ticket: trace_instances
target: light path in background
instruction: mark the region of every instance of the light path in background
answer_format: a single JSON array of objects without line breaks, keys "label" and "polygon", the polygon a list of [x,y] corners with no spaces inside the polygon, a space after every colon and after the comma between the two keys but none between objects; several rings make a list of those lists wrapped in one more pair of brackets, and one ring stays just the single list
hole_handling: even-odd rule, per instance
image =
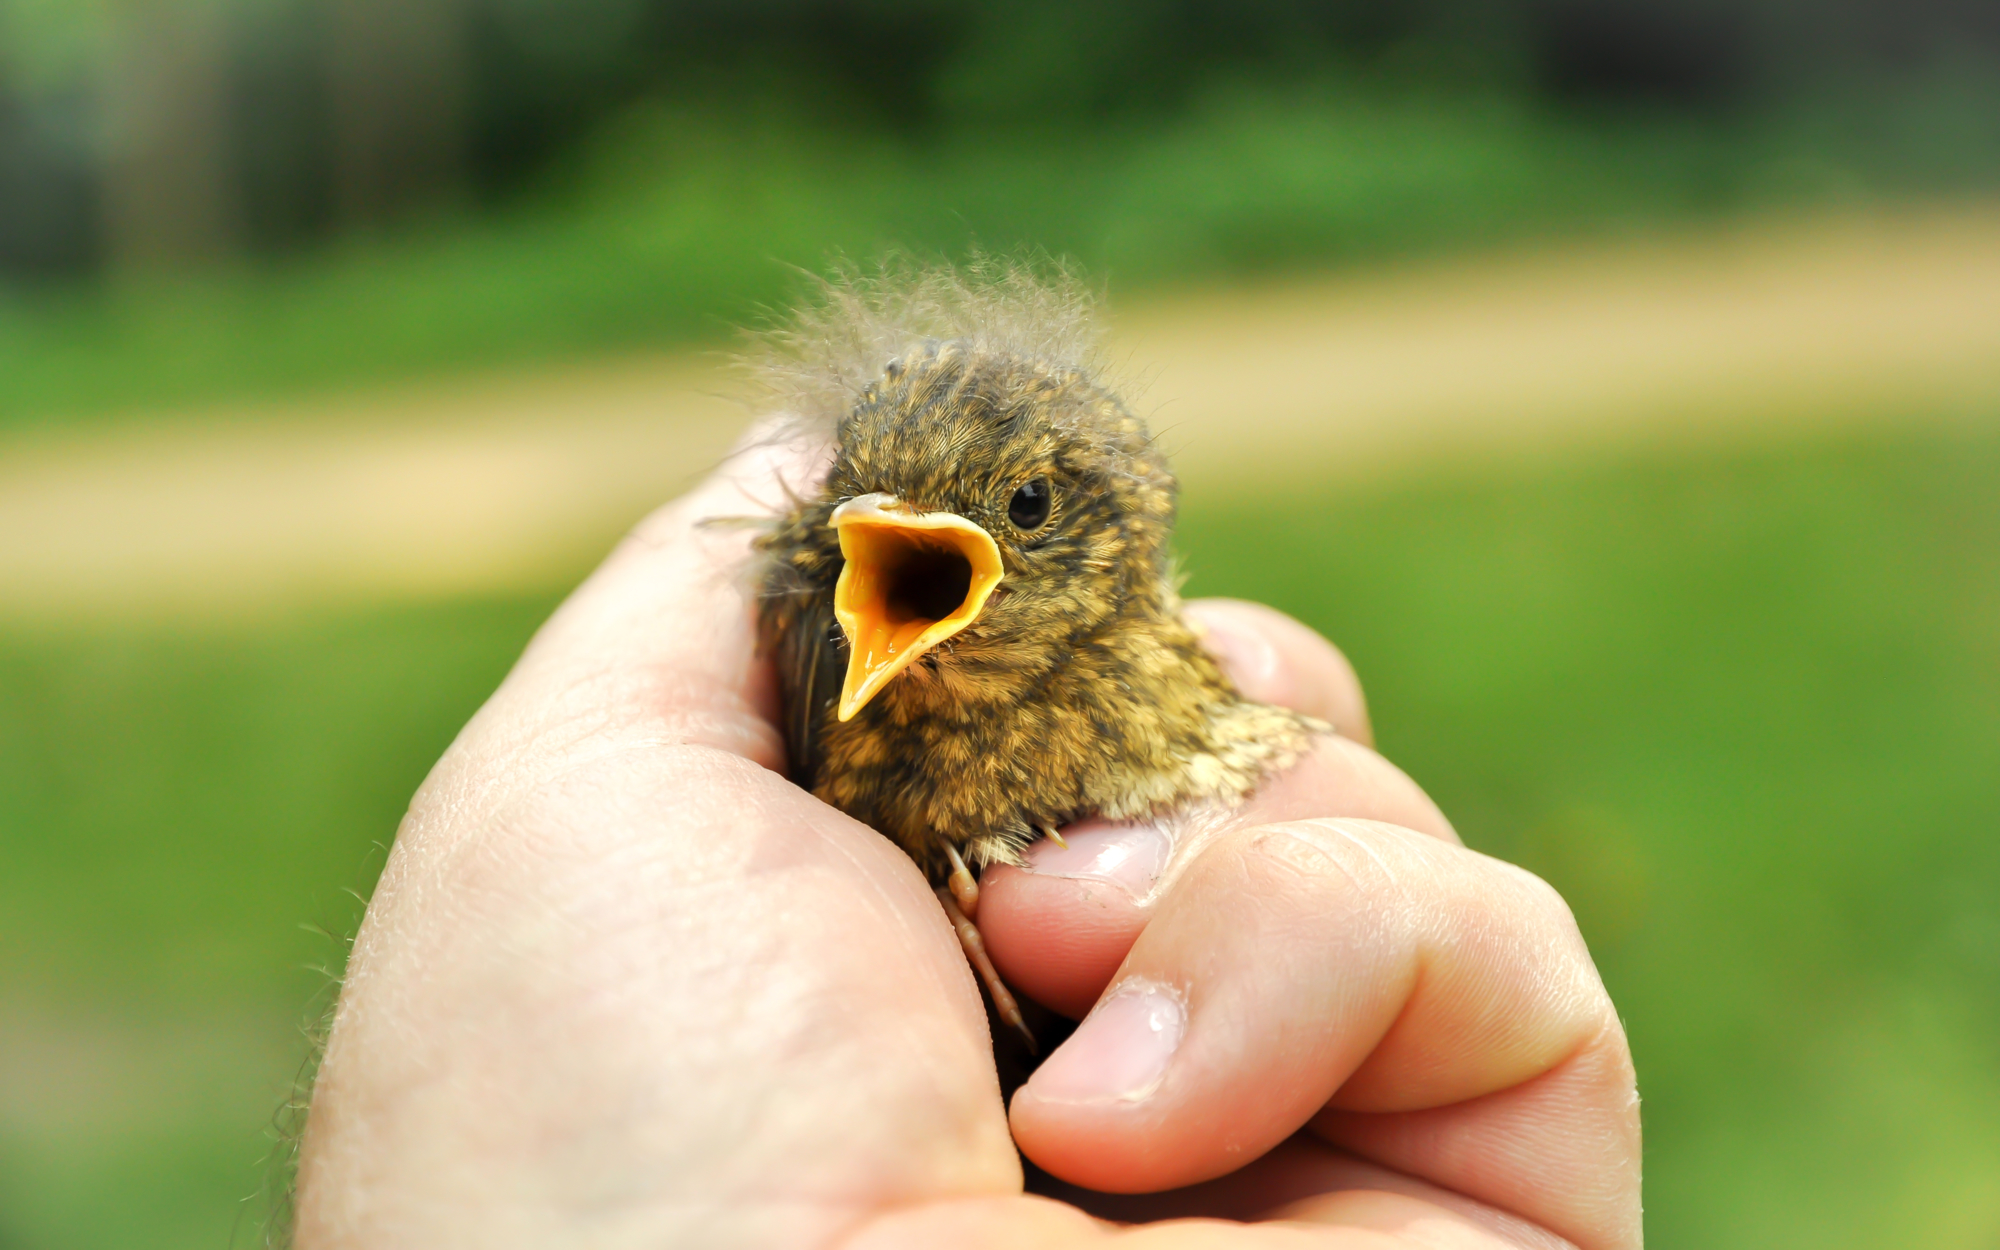
[{"label": "light path in background", "polygon": [[541,376],[450,382],[287,406],[138,420],[68,438],[22,439],[0,453],[1,615],[237,617],[314,601],[419,596],[544,587],[584,566],[647,509],[723,458],[745,409],[714,394],[728,380],[700,360],[624,361]]},{"label": "light path in background", "polygon": [[[1112,353],[1193,491],[1374,476],[1423,463],[1565,449],[1779,436],[1846,422],[2000,418],[2000,214],[1990,209],[1751,226],[1720,234],[1532,253],[1190,294],[1116,312]],[[519,377],[487,377],[274,407],[163,417],[70,436],[16,436],[0,448],[0,618],[236,618],[313,603],[550,587],[585,565],[635,519],[718,461],[744,420],[743,407],[722,396],[741,389],[713,357],[635,359]]]}]

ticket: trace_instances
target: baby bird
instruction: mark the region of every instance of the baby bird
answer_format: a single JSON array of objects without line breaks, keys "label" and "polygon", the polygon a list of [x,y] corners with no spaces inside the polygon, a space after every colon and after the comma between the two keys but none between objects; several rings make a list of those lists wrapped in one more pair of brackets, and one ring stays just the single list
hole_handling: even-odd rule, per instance
[{"label": "baby bird", "polygon": [[783,398],[796,415],[830,420],[833,460],[824,482],[764,534],[760,633],[780,672],[790,770],[799,785],[893,839],[929,874],[1003,1020],[1028,1035],[1017,1007],[985,956],[975,925],[977,868],[1018,862],[1029,843],[1080,817],[1141,818],[1202,801],[1235,802],[1298,758],[1321,723],[1241,698],[1183,618],[1168,553],[1178,486],[1144,425],[1081,359],[1088,303],[1070,287],[989,262],[968,277],[946,269],[829,286],[825,306],[807,313],[781,344]]}]

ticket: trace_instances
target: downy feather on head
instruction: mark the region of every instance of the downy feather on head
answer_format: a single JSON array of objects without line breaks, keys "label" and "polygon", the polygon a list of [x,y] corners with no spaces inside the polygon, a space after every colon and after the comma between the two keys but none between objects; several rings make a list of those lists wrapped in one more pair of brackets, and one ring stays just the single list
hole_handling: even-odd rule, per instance
[{"label": "downy feather on head", "polygon": [[755,387],[754,403],[773,440],[828,444],[870,387],[881,381],[893,363],[945,344],[958,344],[976,354],[1009,357],[1044,371],[1080,375],[1097,387],[1107,387],[1096,315],[1100,299],[1071,266],[1044,258],[1006,258],[977,253],[962,265],[922,261],[894,253],[868,267],[844,260],[835,262],[826,275],[811,275],[811,290],[792,310],[749,335],[749,347],[737,359]]}]

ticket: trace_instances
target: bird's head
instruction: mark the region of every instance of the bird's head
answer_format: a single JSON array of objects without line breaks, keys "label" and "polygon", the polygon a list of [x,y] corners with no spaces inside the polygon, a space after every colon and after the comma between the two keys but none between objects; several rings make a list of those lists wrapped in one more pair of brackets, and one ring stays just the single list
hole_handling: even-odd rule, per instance
[{"label": "bird's head", "polygon": [[956,340],[924,342],[891,361],[840,422],[828,488],[833,526],[845,561],[835,593],[835,613],[850,642],[849,664],[837,715],[845,721],[878,696],[909,706],[974,705],[1014,699],[1114,619],[1157,613],[1172,596],[1165,558],[1175,503],[1175,483],[1141,422],[1085,371]]}]

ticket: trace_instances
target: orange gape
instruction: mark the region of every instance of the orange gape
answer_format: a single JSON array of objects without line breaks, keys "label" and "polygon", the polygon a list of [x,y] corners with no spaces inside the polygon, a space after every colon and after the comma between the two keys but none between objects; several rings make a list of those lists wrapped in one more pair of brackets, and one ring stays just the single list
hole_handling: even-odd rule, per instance
[{"label": "orange gape", "polygon": [[[953,513],[908,513],[893,496],[873,494],[852,499],[835,510],[832,517],[845,563],[834,591],[834,612],[849,640],[851,649],[837,714],[840,721],[848,721],[890,680],[932,647],[960,632],[975,619],[1003,575],[1001,557],[993,539],[981,526]],[[956,603],[926,602],[907,591],[908,582],[936,583],[936,576],[909,577],[918,568],[934,574],[936,563],[963,561],[966,591]]]}]

